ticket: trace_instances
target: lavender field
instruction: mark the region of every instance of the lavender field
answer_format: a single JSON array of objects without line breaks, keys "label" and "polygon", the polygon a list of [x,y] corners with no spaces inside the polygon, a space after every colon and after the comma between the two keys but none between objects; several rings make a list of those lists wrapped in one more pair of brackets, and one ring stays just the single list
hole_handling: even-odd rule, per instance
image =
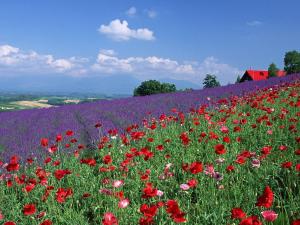
[{"label": "lavender field", "polygon": [[98,130],[93,126],[97,123],[102,123],[102,132],[106,133],[110,129],[117,128],[121,133],[130,124],[136,123],[140,124],[146,115],[153,116],[158,116],[164,113],[169,113],[172,108],[176,108],[181,111],[188,112],[191,107],[197,107],[202,104],[207,104],[212,106],[218,99],[236,95],[246,94],[257,90],[291,81],[296,79],[300,79],[300,74],[296,74],[283,77],[270,79],[262,81],[255,81],[209,89],[200,90],[185,92],[179,92],[172,94],[161,94],[144,97],[136,97],[114,100],[101,100],[97,102],[46,109],[37,109],[0,113],[0,159],[6,159],[13,154],[17,154],[25,158],[33,154],[36,156],[43,154],[42,150],[37,148],[42,137],[49,138],[54,136],[67,130],[73,130],[77,139],[82,143],[87,144],[92,144],[99,134]]}]

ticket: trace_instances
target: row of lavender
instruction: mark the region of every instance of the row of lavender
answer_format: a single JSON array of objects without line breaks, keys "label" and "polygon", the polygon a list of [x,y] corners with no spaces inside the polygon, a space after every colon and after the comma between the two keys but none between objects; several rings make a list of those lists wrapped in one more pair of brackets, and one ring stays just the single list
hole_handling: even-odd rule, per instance
[{"label": "row of lavender", "polygon": [[102,123],[103,132],[107,132],[110,129],[116,128],[122,131],[126,126],[135,123],[140,123],[150,111],[153,116],[170,112],[170,109],[174,107],[184,112],[188,112],[191,107],[196,107],[202,104],[208,104],[207,96],[213,99],[223,98],[232,95],[241,95],[258,89],[280,84],[286,82],[290,82],[296,79],[300,79],[300,74],[296,74],[283,77],[260,81],[247,82],[235,85],[229,85],[221,87],[188,92],[181,92],[170,94],[162,94],[144,97],[136,97],[107,101],[109,100],[101,100],[97,102],[46,109],[37,109],[0,113],[0,157],[6,159],[13,154],[17,154],[25,158],[32,154],[39,155],[37,147],[42,137],[53,138],[59,133],[62,133],[69,129],[74,131],[78,139],[85,142],[87,138],[96,139],[98,133],[94,126],[98,122]]}]

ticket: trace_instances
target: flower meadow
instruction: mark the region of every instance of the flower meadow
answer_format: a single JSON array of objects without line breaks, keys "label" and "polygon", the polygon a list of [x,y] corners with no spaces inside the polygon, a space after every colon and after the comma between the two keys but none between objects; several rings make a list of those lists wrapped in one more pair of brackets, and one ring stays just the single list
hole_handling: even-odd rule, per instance
[{"label": "flower meadow", "polygon": [[[94,143],[96,147],[91,148],[85,143],[81,142],[76,130],[71,127],[50,137],[46,134],[40,137],[35,152],[41,152],[42,159],[37,159],[33,156],[27,157],[26,161],[21,163],[21,155],[12,155],[6,160],[0,163],[0,222],[5,225],[20,224],[48,225],[53,224],[101,224],[105,225],[128,224],[175,224],[179,223],[194,224],[256,225],[269,224],[300,225],[300,137],[299,133],[300,101],[300,78],[296,75],[279,82],[272,79],[274,83],[257,90],[227,94],[218,98],[215,105],[208,102],[192,103],[187,111],[184,107],[174,107],[157,115],[149,114],[126,126],[123,133],[116,127],[112,127],[106,131],[105,124],[100,120],[95,121],[91,120],[95,135]],[[238,85],[241,89],[250,84]]]},{"label": "flower meadow", "polygon": [[101,100],[97,102],[75,105],[71,105],[47,109],[36,109],[11,112],[4,112],[0,113],[0,158],[7,160],[12,154],[16,154],[25,158],[31,155],[35,157],[40,157],[41,152],[36,148],[42,137],[52,138],[58,133],[62,133],[69,129],[73,130],[77,140],[86,145],[95,147],[94,140],[98,139],[99,133],[94,128],[94,123],[101,122],[102,126],[102,132],[105,133],[112,129],[117,129],[121,132],[124,132],[126,127],[132,124],[137,124],[141,125],[143,119],[148,119],[153,116],[157,117],[164,113],[168,113],[171,108],[176,108],[182,112],[187,113],[191,107],[197,108],[203,104],[208,104],[211,108],[217,103],[219,99],[233,95],[240,96],[257,90],[292,81],[299,78],[300,74],[296,74],[283,77],[259,81],[246,82],[235,85],[231,85],[210,89],[197,90],[188,92],[180,92],[169,94],[161,94],[143,97],[133,97],[124,99],[112,100]]}]

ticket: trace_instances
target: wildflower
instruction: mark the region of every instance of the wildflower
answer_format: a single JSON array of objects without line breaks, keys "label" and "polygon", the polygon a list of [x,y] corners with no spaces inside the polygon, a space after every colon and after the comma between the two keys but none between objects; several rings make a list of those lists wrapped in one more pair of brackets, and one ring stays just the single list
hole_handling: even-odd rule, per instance
[{"label": "wildflower", "polygon": [[36,206],[33,204],[26,204],[25,206],[24,204],[23,210],[23,214],[27,216],[35,214],[36,210]]},{"label": "wildflower", "polygon": [[197,186],[198,182],[196,179],[192,179],[188,181],[187,183],[191,189],[192,188],[193,188]]},{"label": "wildflower", "polygon": [[262,215],[264,219],[265,220],[269,222],[272,222],[276,220],[278,216],[279,215],[274,212],[275,211],[270,210],[265,211],[261,212]]},{"label": "wildflower", "polygon": [[152,183],[146,183],[146,187],[143,189],[143,193],[142,198],[149,198],[157,196],[157,192],[158,190],[152,187]]},{"label": "wildflower", "polygon": [[292,167],[292,162],[285,162],[283,163],[282,163],[281,167],[284,168],[288,169]]},{"label": "wildflower", "polygon": [[46,147],[48,146],[48,139],[46,138],[42,138],[41,141],[41,146]]},{"label": "wildflower", "polygon": [[71,188],[58,188],[57,192],[56,193],[56,198],[57,202],[61,203],[65,202],[66,198],[73,195],[73,192]]},{"label": "wildflower", "polygon": [[20,167],[19,162],[18,164],[19,158],[16,156],[12,156],[10,160],[10,162],[11,163],[7,164],[6,169],[8,172],[14,171],[18,171]]},{"label": "wildflower", "polygon": [[180,187],[181,190],[186,191],[191,188],[190,187],[189,185],[184,183],[185,184],[181,184]]},{"label": "wildflower", "polygon": [[215,153],[220,155],[221,154],[225,154],[226,152],[225,146],[222,144],[217,144],[215,147]]},{"label": "wildflower", "polygon": [[228,165],[230,166],[227,166],[226,170],[227,172],[231,172],[235,170],[235,167],[232,165]]},{"label": "wildflower", "polygon": [[126,208],[129,204],[130,203],[129,199],[125,198],[127,199],[121,199],[123,200],[119,201],[118,206],[120,208]]},{"label": "wildflower", "polygon": [[110,155],[105,155],[103,158],[103,163],[106,164],[111,164],[112,163],[112,159]]},{"label": "wildflower", "polygon": [[221,173],[217,172],[216,171],[213,175],[214,179],[218,180],[216,181],[221,181],[223,179],[223,175]]},{"label": "wildflower", "polygon": [[203,171],[203,167],[202,162],[194,162],[191,164],[189,169],[192,174],[197,174]]},{"label": "wildflower", "polygon": [[246,213],[240,208],[233,208],[231,211],[231,218],[234,219],[242,219],[246,217]]},{"label": "wildflower", "polygon": [[44,221],[39,225],[52,225],[53,224],[51,220],[48,219]]},{"label": "wildflower", "polygon": [[62,136],[63,135],[59,134],[57,135],[56,136],[56,142],[61,142],[62,140]]},{"label": "wildflower", "polygon": [[226,160],[224,158],[219,158],[214,161],[218,164],[224,163],[223,162]]},{"label": "wildflower", "polygon": [[214,166],[211,164],[208,164],[208,166],[207,164],[204,172],[205,174],[211,176],[212,178],[215,172],[214,169]]},{"label": "wildflower", "polygon": [[118,188],[124,185],[124,181],[122,180],[114,180],[112,184],[112,185],[114,188]]},{"label": "wildflower", "polygon": [[103,217],[102,221],[102,225],[118,225],[118,221],[114,214],[110,212],[106,212]]},{"label": "wildflower", "polygon": [[300,225],[300,219],[296,219],[298,220],[294,220],[291,224],[292,225]]},{"label": "wildflower", "polygon": [[166,204],[166,210],[169,215],[170,213],[170,216],[173,220],[174,222],[179,223],[186,222],[186,221],[185,217],[184,219],[185,213],[180,210],[178,204],[175,200],[168,200]]},{"label": "wildflower", "polygon": [[11,221],[8,221],[3,224],[4,225],[15,225],[17,224]]},{"label": "wildflower", "polygon": [[163,191],[159,190],[157,190],[157,196],[161,197],[164,193]]},{"label": "wildflower", "polygon": [[252,166],[252,167],[257,168],[261,167],[260,166],[260,160],[258,159],[253,158],[251,162]]},{"label": "wildflower", "polygon": [[71,136],[75,134],[74,133],[72,130],[67,130],[66,133],[67,136]]},{"label": "wildflower", "polygon": [[54,175],[57,180],[61,180],[65,175],[70,174],[71,174],[71,171],[67,169],[63,170],[56,170],[54,173]]},{"label": "wildflower", "polygon": [[268,186],[266,186],[264,190],[264,192],[257,200],[256,206],[260,207],[264,207],[269,208],[272,206],[274,198],[274,195],[270,187]]},{"label": "wildflower", "polygon": [[140,207],[140,212],[146,217],[154,217],[157,211],[158,207],[157,205],[152,205],[148,206],[147,204],[142,204]]},{"label": "wildflower", "polygon": [[262,222],[260,222],[257,216],[251,216],[247,218],[242,220],[239,225],[262,225]]}]

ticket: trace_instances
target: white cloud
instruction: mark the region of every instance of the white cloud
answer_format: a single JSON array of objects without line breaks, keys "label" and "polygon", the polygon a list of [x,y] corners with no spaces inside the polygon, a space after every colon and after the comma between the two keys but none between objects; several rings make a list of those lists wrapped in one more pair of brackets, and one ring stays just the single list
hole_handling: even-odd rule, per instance
[{"label": "white cloud", "polygon": [[80,57],[60,58],[55,57],[49,54],[40,54],[34,51],[24,51],[16,47],[9,45],[0,45],[0,75],[11,74],[39,74],[60,73],[73,76],[88,76],[91,74],[108,75],[120,74],[133,76],[140,80],[168,78],[178,80],[186,80],[197,84],[201,84],[206,74],[213,74],[217,76],[219,81],[223,84],[236,81],[236,76],[243,73],[239,69],[228,64],[224,63],[213,57],[208,57],[201,61],[186,61],[180,62],[176,60],[168,58],[164,58],[156,56],[142,57],[129,57],[121,58],[113,49],[104,49],[100,50],[94,63],[90,63],[89,59]]},{"label": "white cloud", "polygon": [[126,14],[130,17],[134,17],[136,14],[137,13],[137,9],[133,6],[129,8],[126,12]]},{"label": "white cloud", "polygon": [[40,54],[34,51],[23,51],[13,46],[9,45],[2,45],[0,48],[0,71],[26,72],[36,72],[41,73],[45,72],[70,73],[83,67],[82,63],[83,64],[89,60],[85,58],[72,57],[70,58],[56,58],[52,55],[48,55]]},{"label": "white cloud", "polygon": [[105,55],[112,56],[117,54],[114,50],[110,49],[101,49],[100,52],[101,53]]},{"label": "white cloud", "polygon": [[145,11],[147,14],[149,18],[153,19],[157,17],[157,12],[154,10],[145,10]]},{"label": "white cloud", "polygon": [[223,84],[227,84],[228,82],[232,83],[236,81],[237,76],[242,74],[244,72],[226,63],[219,62],[219,60],[214,57],[210,56],[212,57],[207,57],[198,67],[197,69],[199,74],[205,75],[208,74],[213,74],[217,76],[219,81]]},{"label": "white cloud", "polygon": [[120,21],[119,19],[115,19],[108,24],[110,25],[101,25],[99,29],[97,30],[101,33],[104,34],[110,38],[117,41],[126,41],[132,39],[148,40],[153,40],[155,39],[153,31],[150,30],[146,28],[132,29],[128,27],[128,23],[126,20]]},{"label": "white cloud", "polygon": [[219,62],[215,57],[207,57],[203,62],[181,63],[175,60],[155,56],[145,57],[135,57],[121,58],[105,54],[100,52],[95,64],[92,66],[92,70],[100,72],[102,74],[129,74],[141,80],[169,78],[173,79],[190,81],[198,84],[202,84],[203,79],[207,73],[216,75],[222,84],[226,84],[229,82],[234,82],[236,78],[241,72],[240,70],[227,64]]},{"label": "white cloud", "polygon": [[247,25],[250,26],[258,26],[262,25],[262,22],[257,20],[253,20],[255,21],[251,21],[247,22]]}]

